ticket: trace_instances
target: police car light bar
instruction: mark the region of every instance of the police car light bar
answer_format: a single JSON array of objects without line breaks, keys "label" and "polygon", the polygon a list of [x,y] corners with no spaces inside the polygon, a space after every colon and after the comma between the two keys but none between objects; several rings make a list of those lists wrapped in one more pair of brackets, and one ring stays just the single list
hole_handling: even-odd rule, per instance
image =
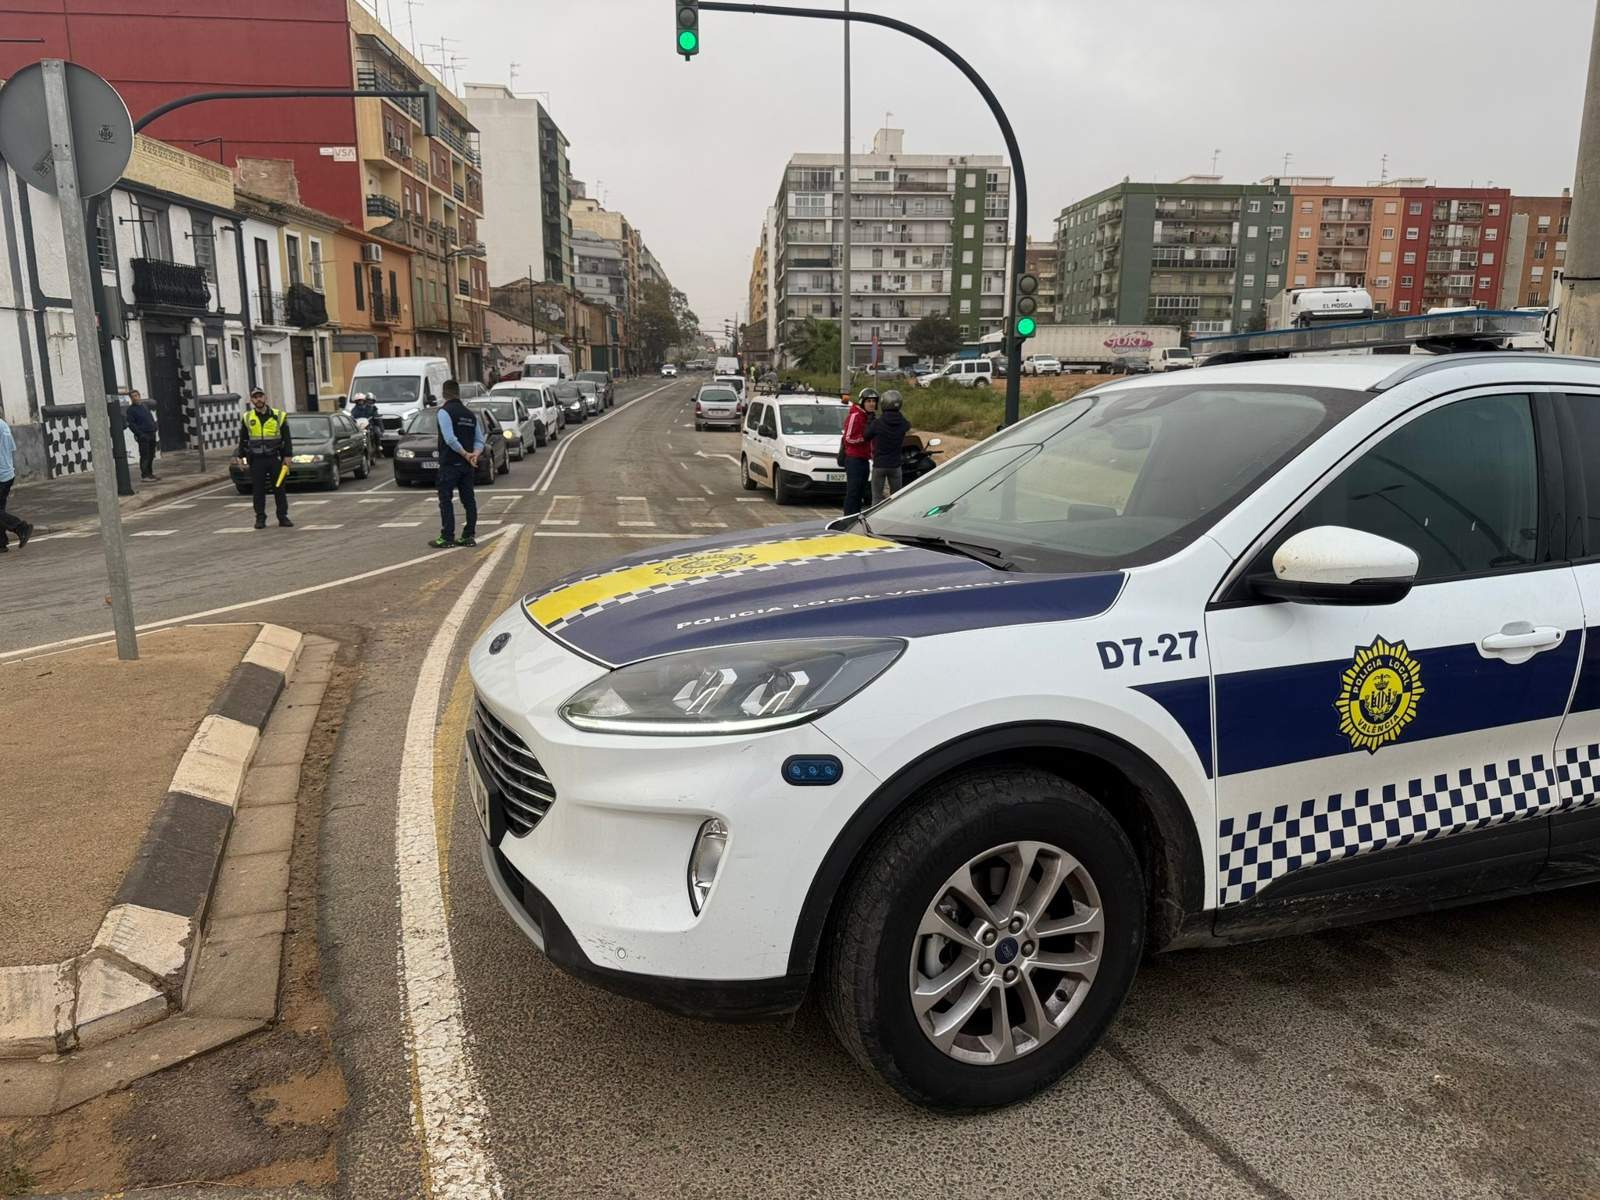
[{"label": "police car light bar", "polygon": [[1420,316],[1333,323],[1251,333],[1198,336],[1191,339],[1192,350],[1214,364],[1335,351],[1401,352],[1415,346],[1441,353],[1504,348],[1510,338],[1543,334],[1543,313],[1478,309]]}]

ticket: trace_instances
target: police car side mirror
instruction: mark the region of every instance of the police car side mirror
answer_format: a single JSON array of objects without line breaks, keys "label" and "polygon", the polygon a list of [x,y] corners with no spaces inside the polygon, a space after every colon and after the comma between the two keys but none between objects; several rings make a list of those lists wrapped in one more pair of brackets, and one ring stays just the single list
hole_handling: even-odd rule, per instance
[{"label": "police car side mirror", "polygon": [[1418,555],[1408,547],[1387,538],[1342,526],[1318,526],[1299,532],[1282,543],[1272,557],[1272,572],[1252,575],[1249,582],[1254,593],[1265,598],[1315,604],[1352,605],[1383,605],[1396,603],[1407,595],[1414,584],[1419,564]]}]

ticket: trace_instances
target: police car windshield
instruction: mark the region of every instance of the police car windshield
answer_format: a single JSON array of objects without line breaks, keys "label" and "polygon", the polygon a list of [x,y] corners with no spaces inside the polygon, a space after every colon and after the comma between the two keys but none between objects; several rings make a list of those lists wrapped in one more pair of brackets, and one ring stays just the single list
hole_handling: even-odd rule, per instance
[{"label": "police car windshield", "polygon": [[817,404],[779,404],[781,430],[784,434],[799,435],[841,435],[847,407],[842,404],[821,403]]},{"label": "police car windshield", "polygon": [[869,517],[871,532],[889,537],[942,538],[996,548],[1020,571],[1070,571],[1116,569],[1156,561],[1186,546],[1320,436],[1371,397],[1367,393],[1330,389],[1202,385],[1146,387],[1088,395],[1045,411],[959,457],[874,510]]},{"label": "police car windshield", "polygon": [[353,386],[353,390],[369,393],[377,404],[399,404],[415,402],[418,398],[422,379],[415,376],[360,376]]}]

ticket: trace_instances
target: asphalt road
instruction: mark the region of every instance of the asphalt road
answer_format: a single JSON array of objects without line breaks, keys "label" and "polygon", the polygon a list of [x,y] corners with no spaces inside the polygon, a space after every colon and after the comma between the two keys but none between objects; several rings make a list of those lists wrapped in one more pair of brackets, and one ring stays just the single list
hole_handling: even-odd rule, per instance
[{"label": "asphalt road", "polygon": [[[981,1117],[941,1118],[912,1109],[859,1070],[835,1043],[814,1006],[785,1026],[716,1026],[679,1019],[573,981],[546,963],[500,910],[481,875],[476,818],[457,798],[459,737],[470,697],[460,663],[475,634],[519,595],[561,574],[655,542],[822,516],[739,488],[736,434],[692,431],[693,378],[627,385],[616,410],[572,440],[558,461],[547,448],[489,488],[483,514],[514,540],[484,576],[496,543],[427,558],[432,496],[379,485],[295,498],[296,531],[214,532],[250,520],[230,491],[140,517],[142,527],[175,531],[135,542],[141,621],[247,603],[226,619],[273,619],[344,641],[360,665],[327,782],[320,837],[319,938],[336,1048],[351,1098],[339,1151],[340,1195],[406,1197],[427,1195],[414,1101],[421,1092],[405,1039],[418,1014],[403,985],[395,813],[405,805],[408,717],[429,676],[429,649],[463,589],[481,585],[442,673],[431,798],[462,1035],[457,1064],[482,1103],[482,1152],[504,1196],[959,1196],[1569,1198],[1600,1195],[1600,935],[1593,888],[1233,949],[1172,955],[1147,963],[1108,1042],[1061,1086],[1025,1105]],[[0,652],[106,628],[92,539],[29,547],[36,582],[0,593]],[[260,606],[250,601],[388,567],[387,572]],[[423,1023],[452,1023],[447,1012],[422,1012]]]}]

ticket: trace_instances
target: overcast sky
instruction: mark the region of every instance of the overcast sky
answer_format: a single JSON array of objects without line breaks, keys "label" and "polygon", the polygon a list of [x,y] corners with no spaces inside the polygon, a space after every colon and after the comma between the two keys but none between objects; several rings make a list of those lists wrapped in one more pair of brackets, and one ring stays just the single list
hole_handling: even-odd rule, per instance
[{"label": "overcast sky", "polygon": [[[1385,153],[1390,176],[1418,175],[1445,183],[1507,186],[1522,194],[1551,194],[1572,183],[1594,0],[1361,0],[1293,5],[1271,0],[856,0],[853,6],[915,22],[953,45],[987,78],[1014,121],[1030,184],[1030,232],[1047,238],[1062,206],[1124,178],[1169,180],[1212,168],[1234,182],[1280,172],[1288,151],[1291,174],[1331,175],[1345,184],[1377,180]],[[720,13],[701,15],[702,53],[687,65],[675,54],[672,0],[426,0],[414,8],[418,44],[453,38],[462,81],[506,82],[514,59],[519,93],[548,92],[550,111],[569,139],[573,172],[636,225],[707,327],[744,310],[751,254],[791,153],[837,151],[842,140],[841,33],[838,23]],[[891,110],[909,153],[1004,153],[1001,137],[976,90],[935,52],[894,31],[858,27],[853,35],[854,143],[860,149]],[[405,0],[364,0],[377,7],[403,42],[408,38]],[[842,8],[842,0],[810,0],[813,6]]]}]

